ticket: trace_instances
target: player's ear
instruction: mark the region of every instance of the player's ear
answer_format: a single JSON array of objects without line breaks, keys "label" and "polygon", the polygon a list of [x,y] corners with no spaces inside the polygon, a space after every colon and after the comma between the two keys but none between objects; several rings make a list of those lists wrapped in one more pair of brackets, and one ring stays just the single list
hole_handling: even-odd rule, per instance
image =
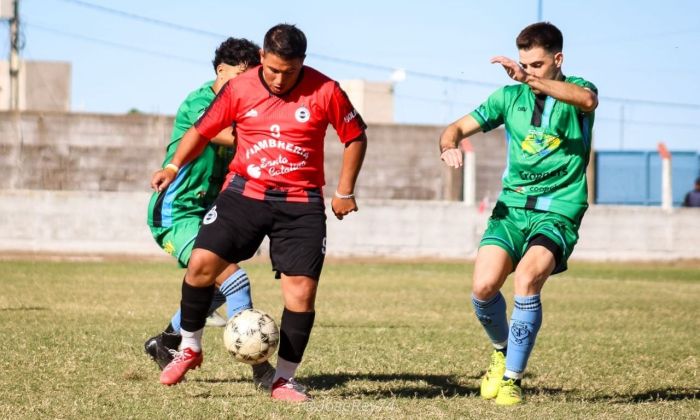
[{"label": "player's ear", "polygon": [[554,58],[555,64],[557,68],[561,68],[561,67],[563,63],[563,52],[557,52],[559,53],[555,53]]}]

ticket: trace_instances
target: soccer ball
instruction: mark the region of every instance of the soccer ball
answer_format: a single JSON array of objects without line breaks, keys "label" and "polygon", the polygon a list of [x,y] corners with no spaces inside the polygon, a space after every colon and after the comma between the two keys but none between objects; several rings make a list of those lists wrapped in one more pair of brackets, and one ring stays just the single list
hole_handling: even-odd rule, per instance
[{"label": "soccer ball", "polygon": [[257,309],[245,309],[229,319],[224,329],[224,346],[237,361],[251,365],[260,364],[267,360],[276,351],[279,341],[279,330],[274,320],[266,313]]}]

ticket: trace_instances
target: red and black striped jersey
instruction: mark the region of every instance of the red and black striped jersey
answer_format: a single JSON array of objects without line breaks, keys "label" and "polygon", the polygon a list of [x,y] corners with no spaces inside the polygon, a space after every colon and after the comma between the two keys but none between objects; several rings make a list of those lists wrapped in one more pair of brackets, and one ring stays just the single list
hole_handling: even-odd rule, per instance
[{"label": "red and black striped jersey", "polygon": [[206,138],[215,137],[225,127],[236,124],[237,146],[235,157],[229,166],[226,187],[235,175],[243,194],[251,198],[307,202],[310,198],[310,190],[314,197],[320,197],[319,192],[324,183],[324,139],[328,124],[333,125],[342,143],[358,139],[367,127],[338,83],[312,68],[304,66],[294,87],[283,95],[272,94],[263,80],[262,67],[258,66],[228,82],[221,90],[209,108],[195,125],[197,131]]}]

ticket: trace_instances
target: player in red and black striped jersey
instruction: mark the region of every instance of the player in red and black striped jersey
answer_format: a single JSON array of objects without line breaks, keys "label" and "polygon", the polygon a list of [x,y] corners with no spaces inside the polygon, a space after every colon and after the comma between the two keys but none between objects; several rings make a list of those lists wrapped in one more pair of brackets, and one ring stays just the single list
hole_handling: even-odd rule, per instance
[{"label": "player in red and black striped jersey", "polygon": [[[221,90],[212,104],[191,130],[186,133],[170,163],[179,168],[193,159],[222,128],[235,124],[238,143],[223,190],[206,216],[196,241],[183,286],[182,307],[182,356],[174,360],[163,372],[161,383],[168,384],[178,383],[187,371],[201,364],[201,334],[216,275],[228,264],[251,258],[266,234],[270,239],[270,255],[274,269],[280,278],[285,305],[281,325],[281,340],[272,398],[286,400],[305,400],[309,397],[294,381],[293,376],[305,350],[314,320],[314,301],[325,253],[326,233],[324,203],[321,189],[324,184],[323,162],[324,138],[329,123],[333,126],[345,148],[339,182],[330,205],[338,220],[357,209],[353,192],[366,149],[365,124],[337,83],[319,72],[304,65],[307,38],[293,25],[281,24],[270,29],[265,37],[260,66],[232,80]],[[159,190],[166,188],[176,175],[170,170],[157,172],[152,178],[152,188]]]}]

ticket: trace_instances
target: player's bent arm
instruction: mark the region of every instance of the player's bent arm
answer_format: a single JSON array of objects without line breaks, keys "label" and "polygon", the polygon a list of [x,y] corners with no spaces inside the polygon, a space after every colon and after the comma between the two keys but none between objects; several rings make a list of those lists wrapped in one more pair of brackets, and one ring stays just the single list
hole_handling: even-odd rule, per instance
[{"label": "player's bent arm", "polygon": [[343,153],[343,160],[337,188],[331,201],[331,206],[334,213],[338,219],[342,220],[343,216],[358,210],[354,195],[355,184],[363,162],[367,146],[367,141],[366,134],[364,133],[355,139],[345,144],[345,149]]},{"label": "player's bent arm", "polygon": [[454,168],[459,168],[462,164],[462,153],[457,146],[461,140],[472,135],[482,131],[480,124],[470,115],[468,114],[448,126],[441,135],[439,143],[441,158],[447,165]]},{"label": "player's bent arm", "polygon": [[343,153],[343,160],[337,190],[340,195],[345,195],[354,193],[355,184],[363,162],[367,146],[367,138],[365,132],[355,139],[345,144],[345,149]]},{"label": "player's bent arm", "polygon": [[180,168],[199,156],[203,151],[209,142],[209,140],[198,132],[194,126],[191,126],[183,136],[170,163],[176,165]]},{"label": "player's bent arm", "polygon": [[212,137],[211,142],[217,145],[225,146],[230,148],[234,148],[236,139],[234,132],[232,127],[227,127],[218,134],[213,138]]},{"label": "player's bent arm", "polygon": [[532,75],[528,75],[525,81],[530,87],[556,99],[575,106],[584,112],[590,112],[596,109],[598,102],[597,94],[591,90],[574,84],[562,81],[543,79]]}]

